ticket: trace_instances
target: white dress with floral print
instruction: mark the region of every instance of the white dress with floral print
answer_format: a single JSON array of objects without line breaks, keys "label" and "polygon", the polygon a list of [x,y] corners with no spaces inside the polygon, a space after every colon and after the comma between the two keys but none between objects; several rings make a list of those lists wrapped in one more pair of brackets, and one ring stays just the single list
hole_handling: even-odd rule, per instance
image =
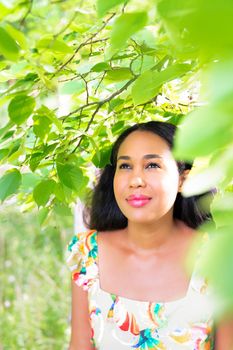
[{"label": "white dress with floral print", "polygon": [[68,246],[68,256],[67,263],[72,272],[72,277],[77,285],[82,286],[88,293],[89,309],[90,320],[92,331],[92,336],[91,341],[97,350],[117,350],[136,349],[141,350],[146,349],[183,350],[209,350],[214,349],[213,340],[214,336],[213,305],[204,279],[199,276],[195,270],[192,275],[187,293],[184,298],[175,301],[160,303],[162,302],[147,302],[130,299],[109,293],[101,289],[99,281],[97,231],[91,229],[91,231],[80,233],[74,236]]}]

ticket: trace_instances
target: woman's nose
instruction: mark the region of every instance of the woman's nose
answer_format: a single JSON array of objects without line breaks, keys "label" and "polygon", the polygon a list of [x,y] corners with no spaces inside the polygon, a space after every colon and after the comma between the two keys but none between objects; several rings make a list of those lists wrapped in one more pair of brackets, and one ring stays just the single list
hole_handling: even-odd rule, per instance
[{"label": "woman's nose", "polygon": [[143,178],[140,176],[134,176],[130,181],[130,187],[143,187],[145,186],[145,182]]}]

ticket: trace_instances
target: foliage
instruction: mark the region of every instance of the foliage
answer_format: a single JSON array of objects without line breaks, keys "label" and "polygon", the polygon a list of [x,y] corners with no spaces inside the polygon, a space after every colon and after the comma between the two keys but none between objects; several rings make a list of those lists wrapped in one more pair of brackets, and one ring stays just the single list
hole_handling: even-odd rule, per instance
[{"label": "foliage", "polygon": [[[69,208],[77,197],[85,198],[88,187],[95,176],[92,165],[101,169],[108,161],[111,142],[127,126],[136,122],[150,120],[167,120],[175,124],[182,124],[177,135],[174,152],[175,157],[190,160],[199,157],[207,157],[207,166],[189,180],[184,188],[184,194],[203,192],[217,185],[219,191],[211,207],[218,231],[225,225],[232,231],[233,223],[228,214],[232,209],[232,172],[233,144],[232,65],[233,28],[231,22],[233,11],[233,1],[207,0],[160,0],[132,1],[112,0],[62,1],[54,0],[32,1],[11,0],[10,4],[1,3],[0,48],[1,55],[0,68],[0,103],[2,107],[0,137],[0,162],[11,170],[2,175],[1,184],[7,184],[7,188],[1,191],[1,200],[5,200],[18,190],[18,199],[26,211],[38,205],[42,224],[57,207]],[[227,253],[224,257],[224,267],[228,265],[228,275],[232,274],[233,269],[231,257]],[[196,97],[200,80],[202,85],[201,99]],[[220,208],[222,214],[218,215],[220,203],[225,203],[225,197],[228,205]],[[225,293],[225,283],[221,293]],[[11,181],[14,175],[17,182]],[[184,91],[189,92],[185,98]]]},{"label": "foliage", "polygon": [[72,215],[61,220],[58,215],[55,220],[50,220],[50,224],[42,231],[35,212],[26,213],[23,217],[20,211],[11,205],[4,208],[0,215],[1,228],[0,239],[0,296],[1,300],[0,309],[0,349],[27,349],[56,350],[67,349],[69,339],[70,291],[70,275],[65,265],[64,247],[72,233]]}]

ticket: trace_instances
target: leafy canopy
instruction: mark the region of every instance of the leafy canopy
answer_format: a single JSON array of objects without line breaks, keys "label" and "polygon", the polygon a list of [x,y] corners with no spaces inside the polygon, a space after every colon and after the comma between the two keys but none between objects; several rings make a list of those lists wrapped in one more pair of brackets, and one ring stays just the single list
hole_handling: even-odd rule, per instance
[{"label": "leafy canopy", "polygon": [[[211,208],[218,231],[226,225],[232,233],[233,224],[231,212],[233,208],[232,193],[233,128],[232,117],[233,28],[232,24],[233,4],[232,0],[189,0],[125,1],[119,0],[55,1],[21,1],[13,0],[0,4],[0,104],[1,108],[0,131],[0,198],[2,202],[15,195],[25,211],[39,206],[39,216],[42,224],[46,225],[46,220],[56,208],[64,208],[58,212],[62,215],[75,201],[77,197],[84,198],[95,176],[95,167],[102,168],[108,163],[111,144],[124,128],[136,122],[151,120],[162,120],[181,125],[177,134],[173,155],[180,159],[192,160],[197,157],[205,157],[204,168],[189,180],[184,187],[184,195],[204,192],[215,186],[219,189]],[[226,279],[218,275],[220,291],[226,290]],[[232,237],[228,239],[223,231],[223,245],[233,244]],[[222,266],[231,265],[230,255],[225,254]],[[233,293],[233,283],[227,289]]]}]

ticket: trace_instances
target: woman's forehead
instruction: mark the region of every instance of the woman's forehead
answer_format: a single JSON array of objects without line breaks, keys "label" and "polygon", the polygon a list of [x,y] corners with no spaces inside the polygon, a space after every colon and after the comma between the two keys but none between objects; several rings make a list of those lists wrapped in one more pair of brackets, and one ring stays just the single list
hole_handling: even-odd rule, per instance
[{"label": "woman's forehead", "polygon": [[134,157],[138,158],[139,157],[143,158],[143,157],[151,155],[156,155],[157,158],[165,156],[171,155],[171,151],[169,146],[165,140],[161,137],[151,132],[145,131],[135,131],[128,135],[119,147],[117,159],[121,156],[126,156],[131,158]]}]

